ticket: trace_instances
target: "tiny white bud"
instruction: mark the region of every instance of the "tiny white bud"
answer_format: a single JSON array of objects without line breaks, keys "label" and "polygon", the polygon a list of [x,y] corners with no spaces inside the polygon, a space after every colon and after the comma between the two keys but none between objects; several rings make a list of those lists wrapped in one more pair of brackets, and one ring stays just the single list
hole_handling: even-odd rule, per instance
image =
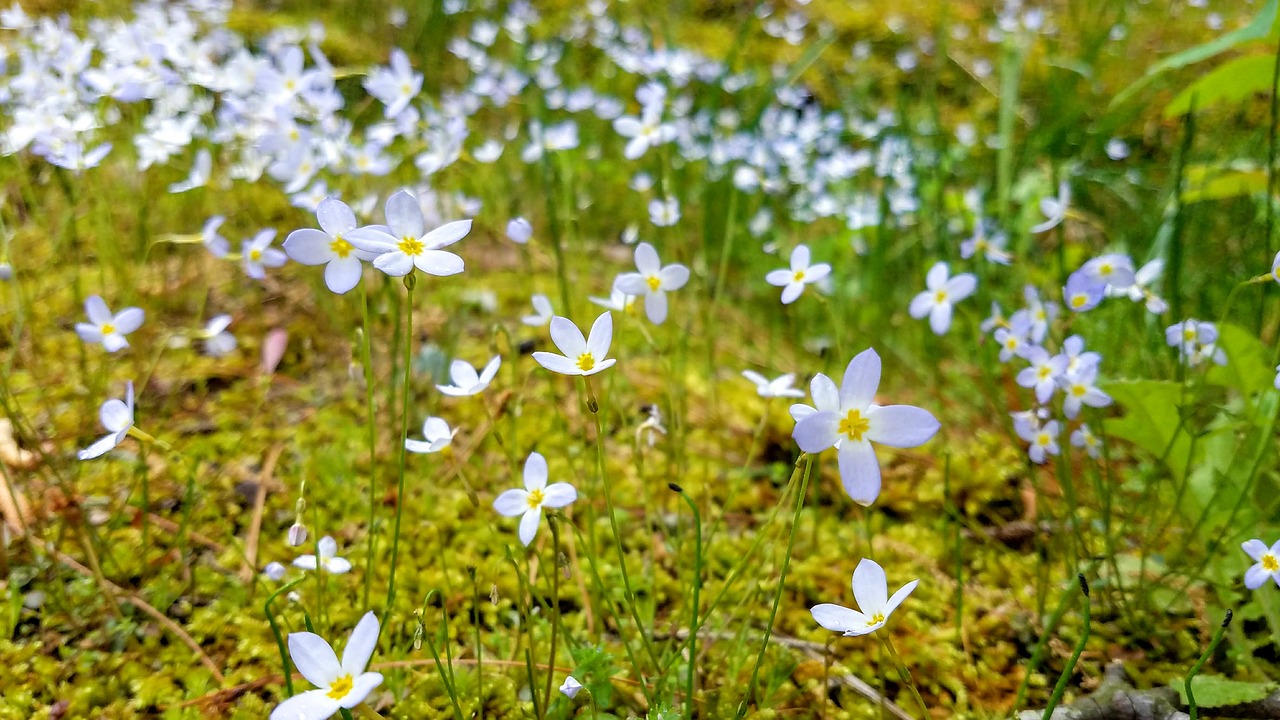
[{"label": "tiny white bud", "polygon": [[278,581],[282,579],[286,573],[286,569],[284,565],[278,562],[272,562],[267,564],[263,571],[265,576],[274,581]]},{"label": "tiny white bud", "polygon": [[575,697],[582,688],[582,686],[576,679],[569,675],[559,689],[564,695],[571,699],[575,698]]},{"label": "tiny white bud", "polygon": [[530,222],[522,217],[517,217],[508,222],[506,231],[508,238],[519,244],[525,244],[531,239],[533,230]]},{"label": "tiny white bud", "polygon": [[306,542],[308,533],[306,527],[300,523],[296,523],[289,528],[287,539],[288,544],[292,547],[298,547]]}]

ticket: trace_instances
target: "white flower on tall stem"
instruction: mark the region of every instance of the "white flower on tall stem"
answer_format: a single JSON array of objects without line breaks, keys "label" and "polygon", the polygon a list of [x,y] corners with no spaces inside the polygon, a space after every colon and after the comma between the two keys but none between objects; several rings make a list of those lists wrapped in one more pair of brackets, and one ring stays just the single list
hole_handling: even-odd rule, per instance
[{"label": "white flower on tall stem", "polygon": [[296,567],[308,570],[317,570],[317,565],[332,574],[342,574],[348,572],[352,567],[350,561],[337,556],[337,543],[331,536],[325,536],[318,543],[319,560],[317,564],[317,556],[312,554],[304,554],[295,559],[292,564]]},{"label": "white flower on tall stem", "polygon": [[1050,420],[1042,424],[1032,415],[1014,413],[1015,433],[1023,440],[1029,443],[1028,455],[1032,461],[1038,464],[1043,464],[1048,455],[1056,455],[1060,452],[1057,440],[1059,429],[1059,423],[1055,420]]},{"label": "white flower on tall stem", "polygon": [[547,485],[549,473],[545,457],[533,451],[527,458],[523,472],[524,489],[512,489],[505,491],[495,499],[493,506],[497,512],[508,517],[521,516],[518,534],[522,543],[526,546],[531,544],[539,527],[544,507],[561,508],[576,500],[578,494],[571,484],[560,482]]},{"label": "white flower on tall stem", "polygon": [[742,376],[755,384],[759,396],[766,399],[779,397],[804,398],[804,391],[792,387],[795,377],[794,373],[784,374],[772,380],[753,370],[748,369],[741,372]]},{"label": "white flower on tall stem", "polygon": [[287,255],[280,250],[270,246],[277,232],[273,229],[264,229],[256,234],[253,238],[244,240],[242,244],[242,261],[246,275],[253,279],[260,280],[265,277],[265,268],[273,268],[283,266],[287,260]]},{"label": "white flower on tall stem", "polygon": [[1058,378],[1066,372],[1068,360],[1064,354],[1050,356],[1042,347],[1033,347],[1028,350],[1026,357],[1030,363],[1029,367],[1022,369],[1015,378],[1016,383],[1020,386],[1034,390],[1037,402],[1044,404],[1048,402],[1058,387]]},{"label": "white flower on tall stem", "polygon": [[832,447],[838,447],[839,470],[844,489],[855,502],[869,506],[879,495],[881,484],[880,469],[872,442],[902,448],[916,447],[931,439],[941,426],[933,415],[918,407],[903,405],[880,406],[874,402],[881,375],[881,360],[873,349],[867,349],[853,358],[847,366],[839,392],[839,409],[833,410],[821,409],[798,420],[792,436],[806,453],[816,453]]},{"label": "white flower on tall stem", "polygon": [[614,130],[620,135],[628,139],[623,156],[629,160],[634,160],[644,155],[648,149],[669,142],[675,138],[676,130],[674,126],[662,122],[663,103],[659,102],[643,106],[640,117],[630,116],[622,116],[613,121]]},{"label": "white flower on tall stem", "polygon": [[889,597],[886,575],[882,567],[874,561],[864,558],[859,563],[852,576],[852,590],[859,609],[855,610],[840,605],[825,603],[814,606],[810,611],[814,618],[823,628],[839,632],[846,636],[859,636],[871,633],[884,626],[892,612],[911,594],[918,584],[918,580],[912,580]]},{"label": "white flower on tall stem", "polygon": [[1270,578],[1280,587],[1280,540],[1269,547],[1262,541],[1258,539],[1252,539],[1242,543],[1242,549],[1256,562],[1245,573],[1245,584],[1248,589],[1253,590],[1258,589]]},{"label": "white flower on tall stem", "polygon": [[773,286],[784,288],[781,297],[782,305],[790,304],[800,297],[806,285],[817,282],[828,276],[832,267],[826,263],[810,265],[810,251],[806,245],[801,244],[795,247],[790,256],[790,269],[781,269],[770,271],[766,276],[766,282]]},{"label": "white flower on tall stem", "polygon": [[930,326],[935,334],[942,335],[948,331],[951,323],[954,304],[972,295],[976,289],[978,279],[971,273],[962,273],[950,278],[948,265],[944,262],[937,262],[928,272],[926,278],[926,290],[916,295],[910,303],[909,314],[917,320],[929,315]]},{"label": "white flower on tall stem", "polygon": [[531,296],[531,303],[536,313],[523,316],[521,320],[523,324],[534,327],[539,327],[548,324],[554,315],[553,308],[549,298],[544,294],[538,293]]},{"label": "white flower on tall stem", "polygon": [[663,266],[654,247],[647,242],[638,244],[635,251],[635,261],[638,272],[621,274],[615,282],[615,287],[626,294],[645,298],[645,308],[648,319],[655,324],[662,324],[666,319],[668,312],[667,292],[678,290],[688,282],[690,274],[688,267],[678,263]]},{"label": "white flower on tall stem", "polygon": [[343,708],[354,708],[364,701],[383,681],[382,674],[364,671],[377,643],[380,627],[376,615],[371,611],[364,615],[351,633],[340,663],[333,648],[320,636],[310,632],[291,633],[288,638],[290,656],[296,669],[317,688],[288,698],[273,710],[269,720],[324,720]]},{"label": "white flower on tall stem", "polygon": [[343,294],[354,288],[360,281],[362,274],[362,260],[369,261],[375,256],[357,248],[345,237],[359,227],[355,215],[349,206],[333,197],[327,197],[316,208],[316,217],[322,229],[304,228],[292,231],[283,244],[285,252],[294,260],[305,265],[325,265],[325,283],[333,293]]},{"label": "white flower on tall stem", "polygon": [[202,243],[215,257],[222,258],[226,257],[230,251],[230,243],[218,232],[225,219],[222,215],[216,215],[207,219],[202,227],[201,234]]},{"label": "white flower on tall stem", "polygon": [[424,440],[405,439],[405,448],[410,452],[422,454],[428,454],[438,452],[450,445],[456,431],[450,429],[446,421],[441,418],[433,416],[426,418],[423,427]]},{"label": "white flower on tall stem", "polygon": [[212,318],[198,335],[203,341],[205,353],[211,357],[220,358],[229,354],[235,350],[238,344],[236,338],[226,330],[232,322],[232,317],[227,314],[221,314]]},{"label": "white flower on tall stem", "polygon": [[125,400],[111,399],[104,402],[100,409],[100,420],[108,434],[84,449],[79,451],[77,455],[80,460],[86,460],[96,458],[115,448],[128,434],[134,423],[134,388],[131,380],[127,385]]},{"label": "white flower on tall stem", "polygon": [[406,190],[399,190],[388,198],[385,207],[387,226],[372,226],[356,229],[347,235],[347,239],[353,246],[374,255],[373,266],[390,276],[404,276],[416,269],[431,275],[448,276],[464,272],[464,262],[460,256],[442,249],[464,238],[471,230],[472,220],[453,221],[427,233],[425,218],[418,200]]},{"label": "white flower on tall stem", "polygon": [[437,385],[437,390],[446,395],[456,397],[472,396],[478,394],[487,388],[495,376],[501,365],[501,356],[494,356],[479,374],[471,364],[457,358],[450,364],[450,378],[453,385]]},{"label": "white flower on tall stem", "polygon": [[654,199],[650,201],[648,208],[651,222],[658,227],[668,227],[676,224],[681,218],[680,202],[675,197],[667,197],[662,199]]},{"label": "white flower on tall stem", "polygon": [[546,369],[562,374],[588,376],[598,373],[614,365],[617,359],[606,358],[611,343],[613,327],[611,313],[605,312],[598,317],[593,324],[588,337],[584,338],[581,332],[573,322],[561,316],[553,317],[550,324],[551,338],[562,354],[539,351],[532,354],[533,359]]},{"label": "white flower on tall stem", "polygon": [[130,346],[125,336],[137,330],[145,319],[144,311],[136,307],[128,307],[113,315],[100,295],[92,295],[85,300],[85,309],[89,322],[76,324],[75,329],[81,339],[90,343],[100,343],[110,353]]},{"label": "white flower on tall stem", "polygon": [[1057,381],[1063,389],[1065,397],[1063,410],[1067,419],[1074,419],[1079,413],[1082,406],[1086,406],[1098,408],[1110,406],[1113,401],[1112,397],[1100,389],[1096,387],[1097,365],[1086,364],[1074,371],[1058,377]]}]

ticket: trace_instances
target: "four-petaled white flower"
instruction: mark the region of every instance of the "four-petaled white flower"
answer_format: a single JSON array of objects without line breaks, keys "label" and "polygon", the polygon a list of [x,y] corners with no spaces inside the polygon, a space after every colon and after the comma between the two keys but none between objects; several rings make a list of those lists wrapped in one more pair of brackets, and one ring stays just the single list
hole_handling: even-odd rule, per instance
[{"label": "four-petaled white flower", "polygon": [[545,368],[559,374],[590,376],[615,365],[616,359],[606,359],[612,338],[613,326],[611,314],[605,311],[594,321],[588,337],[584,339],[583,335],[574,323],[566,318],[558,316],[552,318],[550,325],[551,338],[562,354],[539,351],[532,354],[533,359]]},{"label": "four-petaled white flower", "polygon": [[450,364],[450,378],[453,385],[437,385],[437,390],[448,396],[461,397],[474,395],[478,394],[487,388],[495,376],[501,364],[501,356],[494,356],[487,364],[481,372],[477,373],[474,367],[465,361],[456,359]]},{"label": "four-petaled white flower", "polygon": [[524,489],[512,489],[505,491],[494,500],[493,506],[496,511],[507,517],[521,516],[518,534],[522,543],[526,546],[531,544],[539,527],[544,507],[561,508],[577,500],[577,491],[569,483],[559,482],[548,485],[548,468],[545,458],[537,452],[532,452],[527,459],[523,471]]},{"label": "four-petaled white flower", "polygon": [[404,276],[416,269],[431,275],[448,276],[464,272],[464,262],[460,256],[442,249],[464,238],[471,230],[472,220],[453,221],[427,233],[425,218],[417,199],[405,190],[399,190],[388,198],[385,207],[387,226],[372,226],[356,229],[345,237],[356,248],[372,254],[374,267],[390,276]]},{"label": "four-petaled white flower", "polygon": [[676,130],[674,126],[661,122],[663,107],[661,103],[654,103],[644,107],[640,117],[624,116],[617,118],[613,121],[614,130],[620,135],[628,139],[623,155],[629,160],[634,160],[642,156],[650,148],[669,142],[675,138]]},{"label": "four-petaled white flower", "polygon": [[289,234],[283,245],[285,252],[294,260],[305,265],[325,265],[325,283],[331,291],[338,294],[343,294],[354,288],[360,281],[362,273],[361,260],[372,260],[374,255],[355,247],[346,237],[359,226],[355,215],[348,205],[332,197],[326,197],[317,207],[316,213],[321,229],[306,228],[295,230]]},{"label": "four-petaled white flower", "polygon": [[427,454],[438,452],[451,444],[455,431],[451,430],[446,421],[438,417],[427,417],[423,426],[424,441],[406,438],[405,443],[406,450],[416,453]]},{"label": "four-petaled white flower", "polygon": [[100,409],[100,419],[103,426],[109,433],[88,447],[78,452],[78,459],[85,460],[96,458],[115,448],[128,434],[134,423],[134,388],[131,380],[127,385],[125,401],[112,398],[104,402]]},{"label": "four-petaled white flower", "polygon": [[615,287],[627,294],[645,298],[645,308],[648,319],[655,324],[662,324],[667,317],[668,307],[666,292],[678,290],[689,281],[690,271],[686,266],[678,263],[662,266],[658,254],[652,245],[646,242],[638,244],[635,251],[635,260],[638,272],[621,274],[616,280]]},{"label": "four-petaled white flower", "polygon": [[784,374],[772,380],[750,369],[742,371],[742,376],[755,384],[759,396],[763,398],[774,398],[781,397],[800,398],[804,397],[804,391],[791,387],[796,377],[793,373]]},{"label": "four-petaled white flower", "polygon": [[1037,418],[1029,414],[1014,413],[1015,419],[1014,425],[1016,434],[1023,440],[1029,443],[1028,454],[1031,460],[1038,464],[1043,464],[1048,455],[1056,455],[1060,452],[1057,440],[1059,429],[1059,421],[1053,420],[1040,424]]},{"label": "four-petaled white flower", "polygon": [[[328,572],[334,574],[342,574],[348,572],[352,567],[350,561],[337,556],[337,543],[331,536],[325,536],[318,542],[319,566],[323,568]],[[296,567],[308,570],[317,570],[317,556],[312,554],[304,554],[295,559],[292,564]]]},{"label": "four-petaled white flower", "polygon": [[108,352],[114,352],[130,345],[124,336],[137,330],[141,325],[145,317],[144,311],[136,307],[126,308],[113,315],[100,296],[94,295],[87,298],[85,302],[85,310],[90,322],[76,324],[75,329],[81,339],[90,343],[101,343]]},{"label": "four-petaled white flower", "polygon": [[538,327],[545,325],[549,323],[554,314],[552,305],[548,297],[544,294],[539,293],[532,296],[530,300],[536,314],[526,315],[522,317],[522,323],[529,326]]},{"label": "four-petaled white flower", "polygon": [[226,330],[232,321],[232,317],[228,314],[221,314],[212,318],[198,335],[203,341],[205,353],[212,357],[218,358],[226,356],[235,350],[238,344],[236,338]]},{"label": "four-petaled white flower", "polygon": [[1096,387],[1097,366],[1092,364],[1084,364],[1076,370],[1058,377],[1058,382],[1061,386],[1065,394],[1064,407],[1064,414],[1069,419],[1074,419],[1079,413],[1082,405],[1097,408],[1111,406],[1113,399],[1109,394]]},{"label": "four-petaled white flower", "polygon": [[903,405],[880,406],[874,403],[881,375],[881,361],[874,349],[867,349],[853,358],[847,366],[839,392],[839,406],[837,410],[821,409],[800,419],[793,431],[793,437],[805,452],[814,453],[838,446],[839,470],[844,489],[855,502],[869,506],[879,495],[881,484],[880,469],[872,442],[900,448],[916,447],[935,436],[940,424],[933,415],[918,407]]},{"label": "four-petaled white flower", "polygon": [[806,245],[801,244],[795,247],[790,256],[790,269],[773,270],[766,275],[766,282],[777,287],[783,287],[781,301],[784,305],[794,302],[802,293],[806,285],[817,282],[828,276],[832,267],[825,262],[810,266],[810,251]]},{"label": "four-petaled white flower", "polygon": [[1040,208],[1046,219],[1029,230],[1033,233],[1040,233],[1055,227],[1065,219],[1070,201],[1070,188],[1066,180],[1059,182],[1058,195],[1043,198],[1040,202]]},{"label": "four-petaled white flower", "polygon": [[1269,577],[1280,587],[1280,539],[1269,548],[1262,540],[1252,539],[1242,543],[1242,549],[1256,562],[1245,573],[1245,584],[1248,589],[1253,590],[1262,586]]},{"label": "four-petaled white flower", "polygon": [[888,591],[886,574],[881,566],[872,560],[864,558],[859,563],[852,576],[852,590],[859,609],[855,610],[840,605],[825,603],[814,606],[811,610],[814,619],[824,628],[842,633],[846,636],[858,636],[871,633],[884,626],[891,614],[917,586],[918,579],[907,583],[890,597]]},{"label": "four-petaled white flower", "polygon": [[270,716],[270,720],[324,720],[343,708],[351,709],[363,702],[384,680],[380,673],[364,671],[376,646],[380,628],[376,615],[371,611],[363,616],[353,631],[346,645],[341,663],[328,642],[318,635],[308,632],[291,633],[288,638],[290,656],[296,669],[317,688],[288,698],[274,709]]},{"label": "four-petaled white flower", "polygon": [[276,235],[276,230],[268,228],[259,232],[251,239],[244,240],[242,244],[242,261],[246,275],[250,278],[260,280],[265,277],[265,268],[272,268],[282,266],[287,260],[287,255],[280,250],[270,246]]},{"label": "four-petaled white flower", "polygon": [[929,315],[930,326],[935,334],[942,335],[948,331],[952,319],[953,305],[973,294],[978,281],[972,273],[962,273],[950,278],[948,265],[944,262],[937,262],[928,272],[926,278],[926,290],[916,295],[911,302],[909,308],[909,315],[917,320]]}]

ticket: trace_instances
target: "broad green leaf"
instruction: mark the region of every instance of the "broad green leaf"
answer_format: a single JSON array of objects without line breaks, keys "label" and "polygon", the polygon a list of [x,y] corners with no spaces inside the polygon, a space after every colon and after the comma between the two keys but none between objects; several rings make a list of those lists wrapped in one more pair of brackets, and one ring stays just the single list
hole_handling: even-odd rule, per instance
[{"label": "broad green leaf", "polygon": [[1184,203],[1216,200],[1265,193],[1267,189],[1267,177],[1264,170],[1248,165],[1192,165],[1187,168],[1185,176],[1186,184],[1181,196]]},{"label": "broad green leaf", "polygon": [[1266,39],[1271,32],[1280,13],[1280,0],[1268,0],[1251,22],[1246,26],[1227,33],[1211,41],[1175,54],[1151,66],[1142,77],[1117,94],[1109,105],[1113,108],[1124,103],[1166,71],[1179,68],[1205,60],[1244,43]]},{"label": "broad green leaf", "polygon": [[[1194,678],[1191,683],[1197,705],[1206,708],[1215,708],[1262,700],[1268,697],[1277,687],[1276,683],[1262,682],[1248,682],[1232,680],[1219,676],[1211,676],[1199,675]],[[1171,687],[1177,691],[1183,704],[1188,704],[1184,677],[1170,682]]]},{"label": "broad green leaf", "polygon": [[1274,74],[1275,59],[1273,55],[1250,55],[1228,61],[1201,76],[1174,98],[1164,109],[1164,118],[1173,118],[1191,111],[1192,105],[1198,111],[1223,103],[1238,103],[1257,93],[1269,92]]},{"label": "broad green leaf", "polygon": [[1246,396],[1272,388],[1276,372],[1270,365],[1270,353],[1255,335],[1233,324],[1224,324],[1219,327],[1218,347],[1222,349],[1228,361],[1224,367],[1215,365],[1207,371],[1206,381],[1213,384],[1236,389]]},{"label": "broad green leaf", "polygon": [[1164,458],[1173,477],[1179,481],[1183,478],[1191,450],[1191,439],[1186,430],[1178,428],[1179,404],[1182,400],[1181,385],[1171,381],[1142,380],[1138,381],[1119,381],[1107,384],[1104,388],[1124,411],[1122,418],[1107,423],[1108,434],[1132,443],[1158,458]]}]

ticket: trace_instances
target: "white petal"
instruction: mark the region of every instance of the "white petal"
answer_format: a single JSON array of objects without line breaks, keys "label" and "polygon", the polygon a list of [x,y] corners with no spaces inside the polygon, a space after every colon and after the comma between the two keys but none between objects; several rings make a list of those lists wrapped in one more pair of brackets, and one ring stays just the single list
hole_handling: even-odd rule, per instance
[{"label": "white petal", "polygon": [[465,237],[471,231],[473,221],[469,219],[447,223],[426,234],[422,241],[428,250],[437,250],[455,243]]},{"label": "white petal", "polygon": [[879,613],[884,613],[887,605],[887,580],[883,568],[873,560],[864,557],[855,569],[852,579],[852,589],[859,608],[865,613],[872,615]]},{"label": "white petal", "polygon": [[414,260],[401,251],[392,251],[378,256],[372,263],[375,268],[390,276],[397,277],[406,275],[414,269]]},{"label": "white petal", "polygon": [[851,360],[847,367],[841,385],[840,398],[842,409],[858,409],[865,408],[873,402],[881,376],[881,360],[876,352],[870,348],[860,353]]},{"label": "white petal", "polygon": [[953,303],[957,302],[970,296],[975,292],[977,285],[977,277],[970,273],[962,273],[950,279],[946,284],[946,289],[949,300]]},{"label": "white petal", "polygon": [[656,275],[660,272],[661,268],[660,260],[655,248],[650,244],[645,241],[636,246],[635,255],[635,260],[637,269],[641,275],[646,276]]},{"label": "white petal", "polygon": [[87,298],[85,302],[85,307],[86,313],[90,321],[96,325],[101,325],[112,321],[112,314],[102,298],[97,295],[92,295]]},{"label": "white petal", "polygon": [[585,376],[590,376],[601,372],[615,365],[617,360],[611,358],[595,364],[593,368],[589,371],[580,373]]},{"label": "white petal", "polygon": [[854,442],[846,439],[839,449],[838,462],[842,484],[846,492],[856,503],[866,506],[871,505],[878,497],[881,486],[881,478],[879,464],[871,445],[868,441]]},{"label": "white petal", "polygon": [[442,277],[454,275],[464,272],[465,264],[461,257],[451,252],[436,250],[425,250],[413,258],[414,265],[423,272],[432,275]]},{"label": "white petal", "polygon": [[479,383],[479,378],[474,368],[466,361],[455,359],[450,366],[450,378],[454,385],[462,389],[469,389]]},{"label": "white petal", "polygon": [[811,613],[816,621],[824,628],[842,633],[866,626],[867,618],[864,614],[855,610],[834,604],[821,604],[811,608]]},{"label": "white petal", "polygon": [[529,509],[523,516],[519,525],[518,535],[521,541],[525,546],[529,546],[535,537],[539,526],[542,515],[542,511],[540,507],[535,509]]},{"label": "white petal", "polygon": [[340,702],[341,706],[348,709],[354,708],[365,700],[371,692],[384,682],[381,673],[371,672],[362,674],[354,679],[352,688]]},{"label": "white petal", "polygon": [[360,250],[378,255],[397,250],[398,239],[388,233],[388,229],[383,226],[368,226],[348,232],[344,237],[352,246]]},{"label": "white petal", "polygon": [[672,264],[662,269],[658,274],[661,289],[668,291],[673,291],[681,289],[688,281],[690,276],[690,272],[688,268],[681,264]]},{"label": "white petal", "polygon": [[839,438],[838,433],[839,418],[836,412],[826,411],[815,413],[798,421],[793,431],[793,437],[802,450],[808,453],[820,452],[833,446]]},{"label": "white petal", "polygon": [[78,459],[83,460],[87,460],[97,458],[115,448],[118,444],[116,433],[112,433],[103,437],[96,441],[88,447],[79,451],[77,454]]},{"label": "white petal", "polygon": [[764,376],[759,373],[749,369],[742,371],[741,375],[760,388],[764,388],[768,386],[769,382]]},{"label": "white petal", "polygon": [[649,293],[645,298],[645,308],[648,319],[655,324],[664,324],[668,311],[666,293],[661,290]]},{"label": "white petal", "polygon": [[416,239],[421,239],[425,233],[425,223],[422,211],[417,199],[405,190],[400,190],[388,198],[385,208],[386,218],[394,236],[398,239],[409,237]]},{"label": "white petal", "polygon": [[318,548],[320,559],[326,559],[335,557],[337,552],[337,545],[335,540],[330,536],[325,536],[318,542]]},{"label": "white petal", "polygon": [[613,323],[611,313],[606,311],[596,318],[593,324],[586,342],[586,351],[592,354],[597,363],[603,361],[608,354],[612,339],[613,331]]},{"label": "white petal", "polygon": [[327,264],[325,271],[325,281],[328,288],[334,293],[343,294],[354,288],[360,281],[362,274],[362,265],[359,259],[353,255],[345,258],[335,258]]},{"label": "white petal", "polygon": [[563,355],[575,360],[578,356],[587,351],[587,343],[581,332],[573,322],[566,318],[557,315],[550,321],[550,334],[553,342]]},{"label": "white petal", "polygon": [[818,411],[838,411],[840,402],[839,390],[831,379],[823,373],[817,373],[811,381],[810,392],[815,406]]},{"label": "white petal", "polygon": [[559,482],[550,485],[545,488],[543,505],[546,507],[557,508],[563,507],[573,502],[577,499],[577,491],[570,483]]},{"label": "white petal", "polygon": [[913,580],[902,587],[889,598],[884,613],[886,618],[908,597],[918,584],[919,580]]},{"label": "white petal", "polygon": [[809,248],[802,244],[795,247],[790,256],[790,269],[794,272],[804,271],[808,269],[810,262],[810,253]]},{"label": "white petal", "polygon": [[909,315],[914,319],[920,319],[930,312],[934,305],[934,293],[927,290],[916,294],[910,303],[908,309]]},{"label": "white petal", "polygon": [[926,278],[926,285],[929,290],[935,291],[944,287],[947,281],[949,270],[946,262],[938,262],[929,269]]},{"label": "white petal", "polygon": [[310,632],[289,633],[288,644],[291,660],[299,672],[310,682],[317,687],[326,688],[336,679],[343,674],[343,670],[331,646],[320,636]]},{"label": "white petal", "polygon": [[122,400],[112,399],[103,403],[100,410],[100,420],[105,429],[113,433],[117,433],[127,429],[133,424],[132,412]]},{"label": "white petal", "polygon": [[344,670],[354,676],[362,675],[371,656],[376,646],[380,628],[379,621],[373,612],[369,611],[361,619],[352,632],[344,651],[341,664]]},{"label": "white petal", "polygon": [[902,405],[881,406],[869,407],[866,414],[870,426],[866,436],[869,440],[892,447],[905,448],[915,447],[928,441],[934,436],[940,427],[939,421],[928,411],[914,406]]},{"label": "white petal", "polygon": [[933,332],[938,335],[942,335],[946,333],[950,327],[952,316],[952,304],[949,302],[943,302],[934,306],[930,312],[930,325]]},{"label": "white petal", "polygon": [[804,289],[804,283],[800,282],[794,282],[787,285],[784,289],[781,295],[781,301],[783,305],[791,304],[800,297]]},{"label": "white petal", "polygon": [[1262,568],[1261,564],[1256,564],[1249,567],[1246,571],[1244,580],[1247,588],[1251,590],[1255,590],[1262,586],[1270,575],[1267,571]]},{"label": "white petal", "polygon": [[501,356],[494,356],[486,365],[479,377],[479,382],[487,386],[495,377],[501,365]]},{"label": "white petal", "polygon": [[561,355],[547,352],[534,352],[532,355],[533,359],[546,369],[560,374],[569,375],[579,375],[583,374],[577,365],[575,361]]},{"label": "white petal", "polygon": [[502,493],[494,500],[493,507],[500,514],[509,517],[519,515],[528,510],[528,493],[522,489],[510,489]]},{"label": "white petal", "polygon": [[531,452],[526,461],[523,471],[523,480],[526,490],[531,492],[538,489],[542,489],[546,487],[549,474],[548,467],[545,457],[537,452]]},{"label": "white petal", "polygon": [[765,277],[766,282],[772,286],[783,287],[791,284],[794,275],[791,271],[783,269],[777,269],[769,272]]},{"label": "white petal", "polygon": [[1242,543],[1242,549],[1256,562],[1260,562],[1263,555],[1269,551],[1268,546],[1262,541],[1258,539],[1252,539]]},{"label": "white petal", "polygon": [[625,273],[618,276],[614,283],[614,288],[628,295],[640,296],[648,294],[650,291],[646,277],[638,273]]},{"label": "white petal", "polygon": [[344,202],[332,197],[327,197],[317,205],[316,213],[318,222],[326,234],[334,237],[343,235],[355,229],[358,223],[352,210]]},{"label": "white petal", "polygon": [[301,569],[312,570],[317,569],[317,564],[316,557],[311,554],[306,554],[300,556],[293,561],[292,565]]},{"label": "white petal", "polygon": [[131,307],[123,310],[114,317],[113,324],[117,333],[122,334],[128,334],[137,330],[143,322],[145,317],[144,311],[139,308]]},{"label": "white petal", "polygon": [[326,689],[317,689],[304,692],[285,700],[273,710],[270,716],[270,720],[323,720],[330,717],[340,709],[341,705],[337,700],[330,698]]}]

